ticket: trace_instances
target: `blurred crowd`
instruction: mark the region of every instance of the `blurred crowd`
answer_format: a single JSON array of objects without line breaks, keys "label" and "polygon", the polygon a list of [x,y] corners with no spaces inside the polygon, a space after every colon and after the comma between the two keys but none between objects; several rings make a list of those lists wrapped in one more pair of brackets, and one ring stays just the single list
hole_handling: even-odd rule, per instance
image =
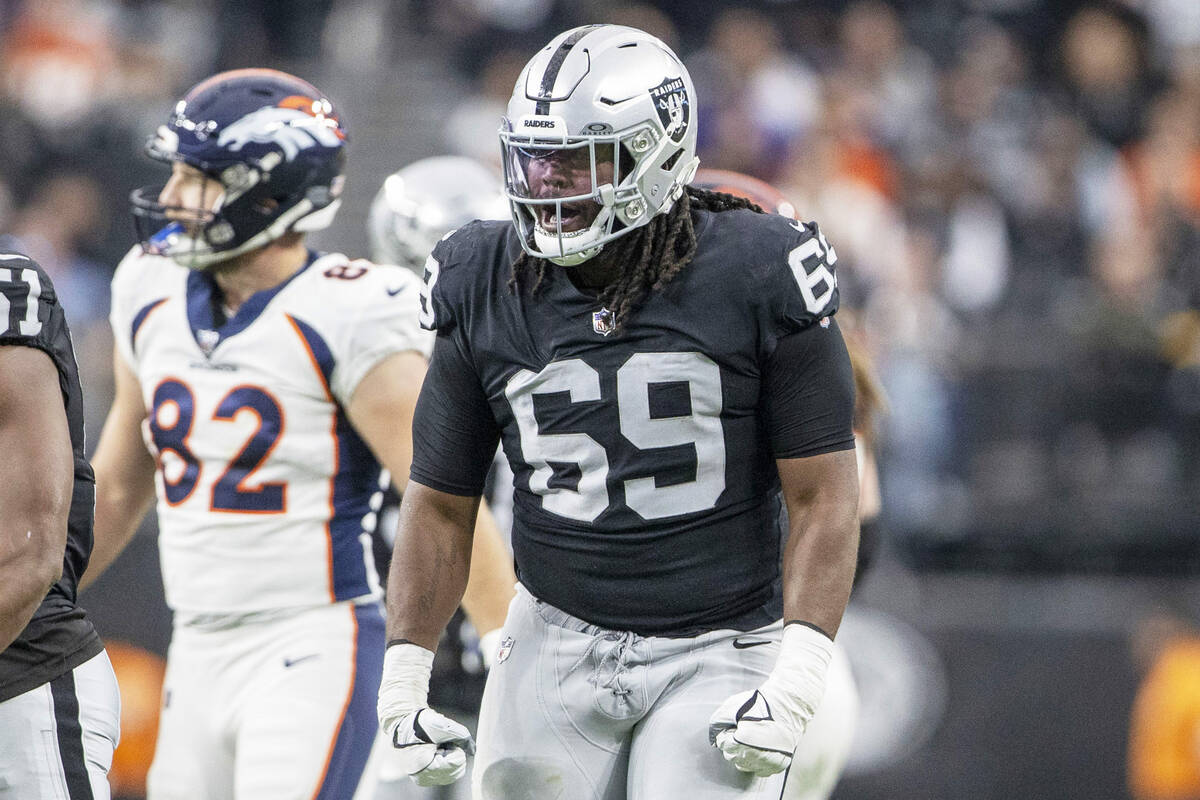
[{"label": "blurred crowd", "polygon": [[[842,293],[862,342],[875,356],[889,400],[880,440],[885,515],[893,544],[915,561],[928,565],[1121,570],[1197,569],[1200,484],[1200,4],[1193,0],[853,0],[670,1],[631,5],[585,0],[35,0],[0,3],[0,138],[0,243],[30,252],[53,275],[73,323],[95,421],[101,419],[110,397],[107,280],[133,238],[125,200],[130,189],[162,177],[139,149],[182,89],[215,69],[254,65],[287,68],[335,92],[342,70],[397,89],[431,70],[442,77],[425,113],[391,114],[343,104],[356,146],[369,153],[375,176],[397,169],[389,143],[425,126],[413,157],[453,152],[497,162],[496,128],[524,58],[559,30],[589,21],[621,22],[646,29],[676,47],[696,79],[702,165],[742,171],[776,184],[806,219],[817,219],[837,250]],[[348,203],[338,229],[365,254],[364,218]],[[378,186],[350,187],[368,198]]]}]

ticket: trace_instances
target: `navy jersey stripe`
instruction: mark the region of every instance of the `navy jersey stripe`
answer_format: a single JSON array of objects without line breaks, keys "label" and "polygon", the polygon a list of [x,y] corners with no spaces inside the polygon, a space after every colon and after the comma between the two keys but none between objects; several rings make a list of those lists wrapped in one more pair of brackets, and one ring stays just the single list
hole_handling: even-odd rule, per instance
[{"label": "navy jersey stripe", "polygon": [[333,593],[335,601],[357,598],[370,592],[364,553],[359,537],[364,532],[363,518],[370,513],[369,500],[378,487],[381,468],[374,456],[352,426],[343,408],[332,395],[331,388],[335,359],[326,342],[314,328],[291,315],[286,315],[307,345],[315,365],[319,369],[330,400],[336,404],[334,430],[336,461],[332,485],[331,517],[329,523]]},{"label": "navy jersey stripe", "polygon": [[348,799],[354,795],[366,764],[378,725],[376,717],[376,688],[381,680],[385,633],[383,617],[377,604],[372,603],[354,606],[356,625],[355,667],[352,686],[318,792],[314,800]]},{"label": "navy jersey stripe", "polygon": [[168,298],[164,297],[146,304],[135,315],[131,324],[130,341],[131,348],[136,352],[136,340],[137,334],[141,327],[152,312],[162,304],[166,302]]},{"label": "navy jersey stripe", "polygon": [[563,63],[570,52],[580,40],[598,26],[590,25],[578,30],[562,42],[548,63],[540,84],[539,95],[542,99],[536,105],[535,114],[544,115],[549,113],[549,98],[553,93],[553,87]]},{"label": "navy jersey stripe", "polygon": [[71,800],[93,800],[93,794],[87,772],[82,737],[82,729],[79,719],[79,707],[73,671],[68,671],[50,682],[51,694],[54,707],[58,745],[63,772]]},{"label": "navy jersey stripe", "polygon": [[310,325],[290,314],[285,315],[306,343],[315,365],[320,371],[326,389],[332,400],[332,375],[335,364],[335,360],[331,350],[317,331]]},{"label": "navy jersey stripe", "polygon": [[363,520],[370,512],[369,499],[377,489],[381,469],[370,450],[352,427],[343,409],[339,406],[337,412],[336,432],[338,461],[333,482],[333,516],[329,524],[332,544],[334,598],[339,601],[356,598],[369,592],[365,554],[360,538],[364,531]]}]

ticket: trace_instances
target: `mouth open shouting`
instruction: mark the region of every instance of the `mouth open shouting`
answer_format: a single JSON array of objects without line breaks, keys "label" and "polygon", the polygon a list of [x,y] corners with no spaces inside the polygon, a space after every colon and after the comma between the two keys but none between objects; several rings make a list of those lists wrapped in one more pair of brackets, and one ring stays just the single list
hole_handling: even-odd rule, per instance
[{"label": "mouth open shouting", "polygon": [[[515,222],[528,252],[566,266],[580,263],[599,252],[600,240],[610,236],[615,219],[615,176],[618,172],[616,143],[583,138],[542,139],[524,136],[512,142],[503,137],[507,196],[513,205]],[[622,164],[627,169],[634,165],[631,158],[628,165]]]},{"label": "mouth open shouting", "polygon": [[561,203],[539,206],[537,220],[538,224],[546,233],[555,234],[560,230],[564,234],[580,231],[590,226],[600,211],[600,205],[592,201],[576,201],[578,202]]}]

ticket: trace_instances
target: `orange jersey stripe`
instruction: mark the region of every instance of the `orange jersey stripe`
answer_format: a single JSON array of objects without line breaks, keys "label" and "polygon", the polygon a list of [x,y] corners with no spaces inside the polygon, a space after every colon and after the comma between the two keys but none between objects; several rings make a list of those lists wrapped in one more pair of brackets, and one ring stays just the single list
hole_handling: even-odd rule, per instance
[{"label": "orange jersey stripe", "polygon": [[[328,593],[330,603],[336,602],[333,569],[333,546],[331,524],[334,514],[334,484],[340,455],[337,433],[337,413],[331,414],[330,435],[332,442],[334,474],[330,476],[328,498],[328,513],[326,525],[326,548]],[[286,318],[298,337],[309,357],[314,370],[324,390],[326,397],[331,403],[337,404],[320,365],[307,340],[292,316],[285,313]]]}]

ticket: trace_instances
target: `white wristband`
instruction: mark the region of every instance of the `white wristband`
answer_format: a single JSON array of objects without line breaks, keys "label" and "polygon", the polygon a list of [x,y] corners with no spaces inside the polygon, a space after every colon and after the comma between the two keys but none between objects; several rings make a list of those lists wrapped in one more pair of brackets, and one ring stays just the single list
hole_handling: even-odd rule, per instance
[{"label": "white wristband", "polygon": [[793,726],[798,732],[802,732],[816,710],[824,694],[825,676],[833,653],[833,641],[825,635],[812,628],[802,624],[789,624],[784,627],[780,654],[774,668],[764,685],[777,700],[777,705],[781,703]]},{"label": "white wristband", "polygon": [[402,717],[427,706],[428,700],[428,690],[434,656],[432,651],[408,642],[389,646],[385,652],[382,676],[378,696],[377,713],[381,727],[386,733]]}]

